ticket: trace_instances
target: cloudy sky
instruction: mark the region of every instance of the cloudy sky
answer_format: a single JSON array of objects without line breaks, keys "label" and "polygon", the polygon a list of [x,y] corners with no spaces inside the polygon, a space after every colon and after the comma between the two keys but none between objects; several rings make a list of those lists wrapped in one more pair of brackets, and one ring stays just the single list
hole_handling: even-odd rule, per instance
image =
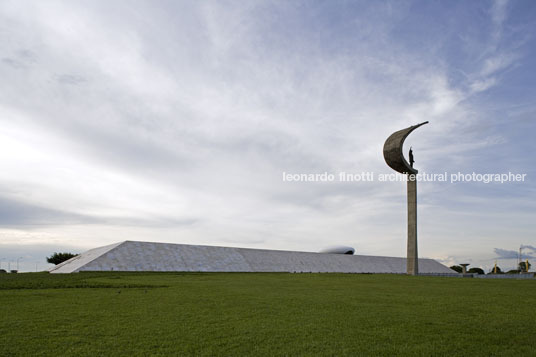
[{"label": "cloudy sky", "polygon": [[[447,264],[466,262],[489,269],[497,259],[502,269],[514,266],[520,244],[536,246],[535,132],[536,128],[536,1],[496,1],[41,1],[1,0],[0,7],[0,255],[4,269],[18,259],[22,270],[45,269],[44,257],[55,251],[79,251],[124,240],[132,240],[313,251],[335,244],[351,245],[358,254],[404,256],[406,241],[405,182],[283,182],[282,173],[391,173],[382,156],[383,141],[394,131],[427,120],[431,122],[408,137],[405,148],[413,147],[418,170],[429,173],[527,173],[525,182],[493,183],[419,182],[419,255],[438,259]],[[535,249],[525,248],[526,257],[536,256]]]}]

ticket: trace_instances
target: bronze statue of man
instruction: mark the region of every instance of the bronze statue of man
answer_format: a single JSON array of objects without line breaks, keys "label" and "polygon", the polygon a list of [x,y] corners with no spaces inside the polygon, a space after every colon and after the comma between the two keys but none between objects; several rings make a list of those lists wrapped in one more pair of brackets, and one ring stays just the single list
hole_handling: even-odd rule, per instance
[{"label": "bronze statue of man", "polygon": [[415,161],[414,159],[412,147],[410,147],[409,153],[409,157],[410,165],[412,168]]}]

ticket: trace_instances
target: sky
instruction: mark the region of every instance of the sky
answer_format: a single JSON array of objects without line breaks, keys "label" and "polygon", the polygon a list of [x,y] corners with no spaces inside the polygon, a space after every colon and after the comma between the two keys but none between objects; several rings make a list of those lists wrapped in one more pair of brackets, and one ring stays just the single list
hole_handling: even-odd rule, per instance
[{"label": "sky", "polygon": [[347,245],[364,255],[406,256],[406,190],[404,182],[291,182],[283,180],[283,174],[393,173],[382,157],[383,142],[392,132],[425,121],[431,122],[409,135],[403,150],[412,147],[420,173],[514,173],[527,175],[523,182],[419,182],[419,254],[449,265],[467,263],[489,270],[495,262],[504,270],[514,268],[522,244],[524,260],[536,257],[536,171],[534,164],[536,121],[536,2],[529,0],[505,1],[164,1],[53,1],[1,0],[0,9],[0,267],[30,271],[46,269],[45,257],[57,251],[79,253],[88,249],[125,240],[312,251],[335,245]]}]

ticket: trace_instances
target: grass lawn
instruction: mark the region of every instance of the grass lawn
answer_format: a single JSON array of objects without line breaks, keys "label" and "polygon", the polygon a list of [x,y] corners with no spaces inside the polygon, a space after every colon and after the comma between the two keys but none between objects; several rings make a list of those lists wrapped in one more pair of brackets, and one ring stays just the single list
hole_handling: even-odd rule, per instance
[{"label": "grass lawn", "polygon": [[98,356],[102,355],[139,356],[157,355],[294,356],[298,355],[347,356],[377,355],[390,356],[536,356],[536,280],[500,280],[346,274],[194,273],[111,273],[57,275],[45,273],[0,274],[0,356],[32,356],[45,355]]}]

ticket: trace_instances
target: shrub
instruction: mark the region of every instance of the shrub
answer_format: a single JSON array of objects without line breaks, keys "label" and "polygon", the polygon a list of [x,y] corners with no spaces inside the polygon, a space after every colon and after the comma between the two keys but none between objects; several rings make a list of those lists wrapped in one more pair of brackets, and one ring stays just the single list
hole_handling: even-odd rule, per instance
[{"label": "shrub", "polygon": [[529,271],[531,266],[530,262],[520,262],[519,265],[519,270],[522,272],[527,272]]},{"label": "shrub", "polygon": [[482,268],[473,267],[468,270],[468,273],[485,274],[485,273]]},{"label": "shrub", "polygon": [[47,262],[50,263],[57,265],[78,255],[76,254],[70,253],[64,252],[66,253],[61,253],[55,252],[55,253],[51,255],[52,256],[46,258]]},{"label": "shrub", "polygon": [[454,265],[449,268],[457,272],[458,273],[462,273],[463,269],[461,266],[457,265]]},{"label": "shrub", "polygon": [[494,270],[495,268],[492,268],[488,274],[504,274],[504,273],[500,268],[498,265],[496,268],[496,271],[495,273]]}]

